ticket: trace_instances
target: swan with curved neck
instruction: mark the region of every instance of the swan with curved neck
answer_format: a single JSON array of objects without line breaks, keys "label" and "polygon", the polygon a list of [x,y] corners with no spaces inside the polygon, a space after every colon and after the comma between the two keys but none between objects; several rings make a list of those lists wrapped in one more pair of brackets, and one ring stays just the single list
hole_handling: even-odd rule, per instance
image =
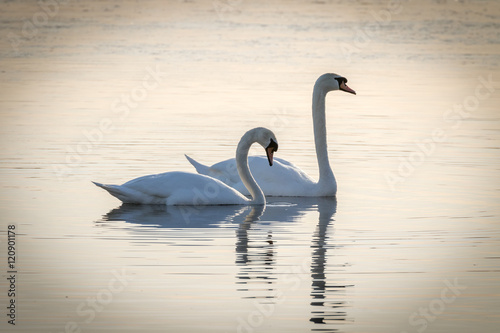
[{"label": "swan with curved neck", "polygon": [[[345,77],[331,73],[320,75],[315,84],[312,99],[312,113],[315,145],[319,171],[319,178],[317,182],[295,165],[285,160],[277,158],[271,171],[265,172],[265,159],[260,156],[251,156],[248,160],[254,176],[266,196],[336,196],[337,184],[329,162],[327,146],[325,107],[325,101],[327,93],[335,90],[339,90],[353,94],[357,93],[346,85],[347,81]],[[248,194],[244,184],[236,171],[236,161],[231,159],[220,162],[210,167],[203,165],[186,155],[191,164],[195,167],[198,173],[211,176],[220,180],[244,194]]]},{"label": "swan with curved neck", "polygon": [[92,182],[96,185],[104,189],[124,203],[147,204],[186,205],[232,205],[243,204],[260,205],[265,204],[265,195],[253,177],[248,165],[248,154],[250,147],[253,143],[258,143],[265,148],[268,167],[273,165],[273,154],[278,148],[276,137],[270,130],[261,127],[252,129],[244,134],[239,143],[236,152],[236,162],[238,174],[247,190],[253,198],[249,199],[237,191],[217,179],[205,175],[183,172],[170,172],[140,177],[127,182],[122,185],[108,185]]}]

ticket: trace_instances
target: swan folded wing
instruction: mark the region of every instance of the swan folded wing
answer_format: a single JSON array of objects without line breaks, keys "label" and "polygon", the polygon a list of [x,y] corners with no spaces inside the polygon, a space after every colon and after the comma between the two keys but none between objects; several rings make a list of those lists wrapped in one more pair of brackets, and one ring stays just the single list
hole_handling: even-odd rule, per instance
[{"label": "swan folded wing", "polygon": [[[266,180],[273,182],[273,176],[281,172],[280,167],[275,167],[277,164],[286,169],[290,168],[300,170],[301,177],[309,178],[305,173],[294,165],[294,164],[279,158],[274,158],[275,164],[270,168],[267,156],[249,156],[248,158],[249,168],[256,179],[267,175],[271,176]],[[202,172],[202,173],[218,179],[230,186],[241,182],[236,166],[236,160],[233,158],[215,164]]]},{"label": "swan folded wing", "polygon": [[92,182],[97,186],[101,187],[107,191],[113,196],[120,200],[124,203],[145,204],[165,204],[165,198],[149,195],[145,193],[126,186],[120,185],[113,185],[103,184]]},{"label": "swan folded wing", "polygon": [[285,160],[279,159],[275,159],[272,171],[265,173],[259,173],[256,180],[266,194],[270,196],[295,196],[299,194],[301,196],[307,196],[313,189],[316,185],[316,181],[309,176],[302,170],[293,164]]},{"label": "swan folded wing", "polygon": [[216,179],[206,176],[192,173],[182,172],[168,172],[165,173],[140,177],[132,180],[122,185],[122,187],[126,187],[142,194],[147,198],[163,198],[164,203],[168,205],[215,205],[238,204],[243,204],[247,203],[247,199],[241,194]]},{"label": "swan folded wing", "polygon": [[[237,170],[236,161],[233,157],[232,159],[228,159],[215,164],[208,168],[206,175],[213,177],[217,179],[230,186],[235,183],[240,182],[240,178]],[[253,175],[254,171],[252,168],[251,164],[249,164],[250,169]]]},{"label": "swan folded wing", "polygon": [[[262,156],[251,156],[249,159],[249,165],[255,179],[266,195],[273,196],[295,196],[299,193],[308,196],[317,182],[309,176],[302,170],[293,164],[285,160],[275,157],[273,166],[270,167],[266,157]],[[236,173],[237,177],[231,176],[232,182],[227,184],[245,195],[249,195],[248,191]],[[232,161],[228,160],[218,163],[219,164]]]},{"label": "swan folded wing", "polygon": [[278,167],[276,171],[273,170],[273,172],[280,174],[284,180],[288,180],[292,177],[295,181],[302,182],[308,182],[315,183],[315,180],[306,173],[301,169],[294,164],[285,160],[279,158],[275,158],[276,164]]}]

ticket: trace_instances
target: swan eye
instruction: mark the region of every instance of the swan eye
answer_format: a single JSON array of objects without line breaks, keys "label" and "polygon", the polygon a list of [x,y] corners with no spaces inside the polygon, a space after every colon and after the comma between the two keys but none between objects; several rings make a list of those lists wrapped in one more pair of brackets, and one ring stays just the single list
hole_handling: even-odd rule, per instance
[{"label": "swan eye", "polygon": [[340,77],[336,78],[337,82],[338,80],[339,86],[343,83],[345,84],[349,81],[344,77]]}]

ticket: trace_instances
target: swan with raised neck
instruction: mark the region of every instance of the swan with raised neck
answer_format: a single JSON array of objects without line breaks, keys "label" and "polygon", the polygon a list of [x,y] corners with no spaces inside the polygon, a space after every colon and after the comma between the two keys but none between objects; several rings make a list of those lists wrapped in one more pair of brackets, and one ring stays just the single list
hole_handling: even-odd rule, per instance
[{"label": "swan with raised neck", "polygon": [[[343,76],[331,73],[320,75],[314,86],[312,100],[312,109],[314,136],[319,173],[319,178],[317,182],[295,165],[285,160],[277,158],[271,171],[266,170],[266,158],[261,156],[252,156],[248,159],[250,167],[257,182],[266,196],[335,196],[337,191],[337,184],[329,162],[327,146],[327,138],[325,108],[325,99],[328,92],[338,90],[353,94],[357,93],[346,85],[347,79]],[[219,179],[244,194],[250,194],[236,171],[236,159],[229,159],[215,164],[209,167],[198,162],[188,156],[185,156],[196,169],[198,173],[208,175]]]}]

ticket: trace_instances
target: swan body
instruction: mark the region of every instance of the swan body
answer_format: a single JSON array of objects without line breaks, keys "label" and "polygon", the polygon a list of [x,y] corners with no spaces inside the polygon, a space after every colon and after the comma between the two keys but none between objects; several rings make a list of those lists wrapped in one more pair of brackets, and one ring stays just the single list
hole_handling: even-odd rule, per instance
[{"label": "swan body", "polygon": [[[320,177],[317,182],[297,166],[285,160],[276,158],[272,170],[265,170],[266,162],[265,157],[259,156],[252,156],[248,158],[248,162],[254,176],[266,196],[304,196],[311,197],[336,196],[337,184],[328,159],[326,126],[325,107],[325,101],[327,93],[334,90],[340,90],[354,94],[356,92],[346,85],[347,79],[339,75],[328,73],[319,77],[314,85],[312,103],[312,110],[315,145]],[[209,167],[198,162],[186,155],[189,162],[194,166],[198,173],[218,179],[244,194],[248,193],[236,170],[236,162],[234,158],[217,163]]]},{"label": "swan body", "polygon": [[[316,181],[295,165],[285,160],[278,158],[274,158],[272,170],[278,169],[278,172],[266,173],[265,168],[269,169],[266,157],[262,156],[248,156],[249,166],[255,179],[266,196],[298,196],[299,190],[302,196],[328,196],[328,188],[323,195],[317,195],[316,185]],[[199,174],[209,175],[225,183],[241,193],[247,194],[248,192],[241,181],[237,172],[231,170],[236,170],[236,163],[234,158],[223,161],[208,167],[197,162],[188,156],[186,156]]]},{"label": "swan body", "polygon": [[277,140],[270,130],[263,128],[255,128],[245,133],[239,142],[236,153],[236,168],[241,180],[252,197],[249,199],[234,189],[219,180],[209,176],[185,172],[170,172],[140,177],[129,181],[121,185],[108,185],[92,182],[97,186],[104,189],[124,203],[148,204],[183,205],[232,205],[265,204],[265,197],[249,170],[247,158],[250,147],[255,141],[265,148],[268,159],[268,170],[273,162],[273,154],[278,148]]}]

